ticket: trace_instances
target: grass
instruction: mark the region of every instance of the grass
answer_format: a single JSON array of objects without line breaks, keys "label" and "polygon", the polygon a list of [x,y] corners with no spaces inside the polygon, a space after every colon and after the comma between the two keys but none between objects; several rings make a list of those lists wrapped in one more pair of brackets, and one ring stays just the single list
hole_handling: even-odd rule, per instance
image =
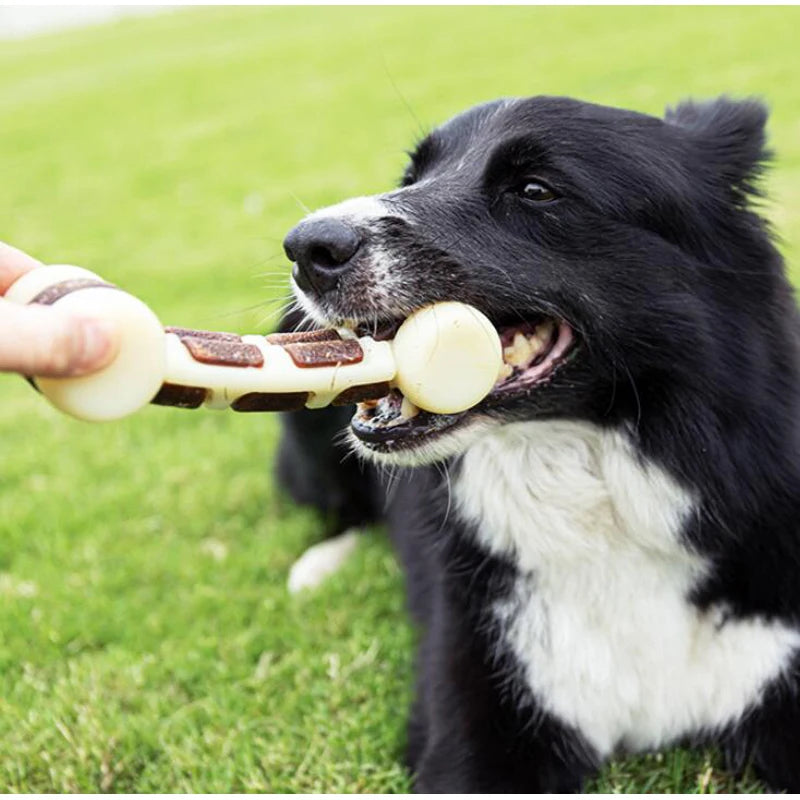
[{"label": "grass", "polygon": [[[655,113],[684,95],[761,94],[772,104],[771,139],[778,154],[769,209],[795,271],[800,240],[800,97],[796,40],[800,10],[792,8],[253,8],[192,10],[1,45],[0,56],[0,236],[45,259],[86,265],[142,297],[169,323],[249,331],[271,326],[287,273],[279,242],[302,209],[386,188],[402,170],[405,149],[422,130],[475,102],[502,94],[563,93]],[[274,489],[269,468],[278,426],[272,417],[151,409],[120,423],[92,427],[59,416],[12,375],[0,382],[0,788],[7,791],[401,791],[410,786],[401,764],[414,637],[404,615],[400,572],[379,530],[364,538],[354,559],[317,593],[290,599],[284,589],[288,566],[318,536],[319,523],[312,513],[292,507]],[[744,791],[758,788],[749,778],[736,782],[721,771],[713,753],[674,752],[613,763],[591,788],[602,791]]]}]

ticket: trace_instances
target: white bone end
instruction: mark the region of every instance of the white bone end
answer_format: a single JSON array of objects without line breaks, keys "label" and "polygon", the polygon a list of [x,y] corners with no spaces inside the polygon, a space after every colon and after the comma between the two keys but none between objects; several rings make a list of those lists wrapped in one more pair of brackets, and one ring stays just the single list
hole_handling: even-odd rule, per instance
[{"label": "white bone end", "polygon": [[65,296],[58,301],[58,308],[63,311],[113,321],[118,333],[118,353],[110,365],[93,374],[72,378],[36,378],[36,384],[45,396],[59,409],[75,417],[89,421],[106,421],[118,419],[133,413],[148,404],[162,386],[165,374],[165,334],[159,320],[147,306],[135,297],[113,288],[95,287],[80,290]]},{"label": "white bone end", "polygon": [[393,349],[397,365],[396,385],[407,399],[424,410],[439,414],[456,413],[472,407],[482,400],[496,383],[502,364],[502,348],[498,333],[488,318],[475,308],[458,302],[442,302],[421,309],[408,317],[398,330],[393,341]]}]

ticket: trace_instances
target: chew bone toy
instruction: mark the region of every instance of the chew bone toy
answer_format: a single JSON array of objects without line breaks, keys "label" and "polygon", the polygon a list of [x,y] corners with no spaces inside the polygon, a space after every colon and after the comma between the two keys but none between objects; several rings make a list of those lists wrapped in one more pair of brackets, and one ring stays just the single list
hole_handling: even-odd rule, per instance
[{"label": "chew bone toy", "polygon": [[380,341],[333,329],[260,336],[164,327],[146,304],[80,267],[61,265],[34,269],[18,279],[5,295],[10,302],[56,305],[70,311],[112,319],[120,332],[119,350],[111,364],[93,375],[58,379],[34,377],[35,386],[61,411],[92,422],[124,417],[151,403],[189,408],[232,408],[238,411],[279,411],[347,404],[380,398],[396,386],[414,405],[434,413],[457,413],[478,404],[496,384],[502,365],[500,338],[489,320],[475,308],[456,302],[437,303],[419,310],[403,322],[392,341]]}]

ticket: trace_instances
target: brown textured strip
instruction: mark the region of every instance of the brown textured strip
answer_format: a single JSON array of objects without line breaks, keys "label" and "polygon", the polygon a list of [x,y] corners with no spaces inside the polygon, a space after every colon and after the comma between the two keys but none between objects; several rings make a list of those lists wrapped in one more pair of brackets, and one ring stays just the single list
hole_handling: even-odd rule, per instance
[{"label": "brown textured strip", "polygon": [[202,338],[190,336],[183,336],[180,341],[187,349],[194,360],[201,363],[224,366],[239,367],[261,367],[264,363],[264,358],[259,348],[251,344],[246,344],[238,337],[234,339],[226,339]]},{"label": "brown textured strip", "polygon": [[29,304],[34,304],[51,305],[63,297],[75,291],[88,288],[95,288],[99,287],[116,289],[117,287],[104,281],[92,278],[78,278],[63,281],[50,286],[40,292],[29,301]]},{"label": "brown textured strip", "polygon": [[199,387],[194,387],[169,383],[164,383],[158,393],[151,401],[152,404],[192,409],[199,407],[206,400],[207,394],[207,389]]},{"label": "brown textured strip", "polygon": [[339,341],[327,341],[308,343],[285,344],[284,348],[289,354],[296,366],[303,368],[313,368],[357,363],[363,360],[363,351],[359,343],[354,340],[341,340]]},{"label": "brown textured strip", "polygon": [[232,333],[211,331],[190,329],[180,327],[170,326],[165,328],[165,333],[173,333],[182,339],[186,337],[190,337],[198,339],[211,340],[234,341],[241,341],[241,337],[237,334]]},{"label": "brown textured strip", "polygon": [[342,392],[332,400],[331,405],[338,406],[354,404],[368,400],[377,400],[389,394],[390,390],[390,386],[388,382],[376,383],[358,386],[354,386]]},{"label": "brown textured strip", "polygon": [[230,406],[233,410],[241,412],[268,412],[297,410],[303,408],[308,398],[308,392],[284,393],[267,393],[251,392],[240,397]]},{"label": "brown textured strip", "polygon": [[342,339],[337,331],[330,329],[321,329],[317,330],[288,332],[270,334],[265,337],[268,343],[272,344],[281,345],[296,343],[308,343],[324,341],[338,341]]}]

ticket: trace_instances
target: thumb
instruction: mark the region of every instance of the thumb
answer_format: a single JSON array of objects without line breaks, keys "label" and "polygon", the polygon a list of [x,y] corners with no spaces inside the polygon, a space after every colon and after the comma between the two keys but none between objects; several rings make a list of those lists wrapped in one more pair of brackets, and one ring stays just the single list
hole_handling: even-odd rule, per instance
[{"label": "thumb", "polygon": [[49,307],[36,305],[22,306],[0,299],[0,371],[18,372],[28,376],[57,377],[77,376],[95,371],[110,362],[116,350],[116,331],[112,324],[104,320],[74,317]]}]

